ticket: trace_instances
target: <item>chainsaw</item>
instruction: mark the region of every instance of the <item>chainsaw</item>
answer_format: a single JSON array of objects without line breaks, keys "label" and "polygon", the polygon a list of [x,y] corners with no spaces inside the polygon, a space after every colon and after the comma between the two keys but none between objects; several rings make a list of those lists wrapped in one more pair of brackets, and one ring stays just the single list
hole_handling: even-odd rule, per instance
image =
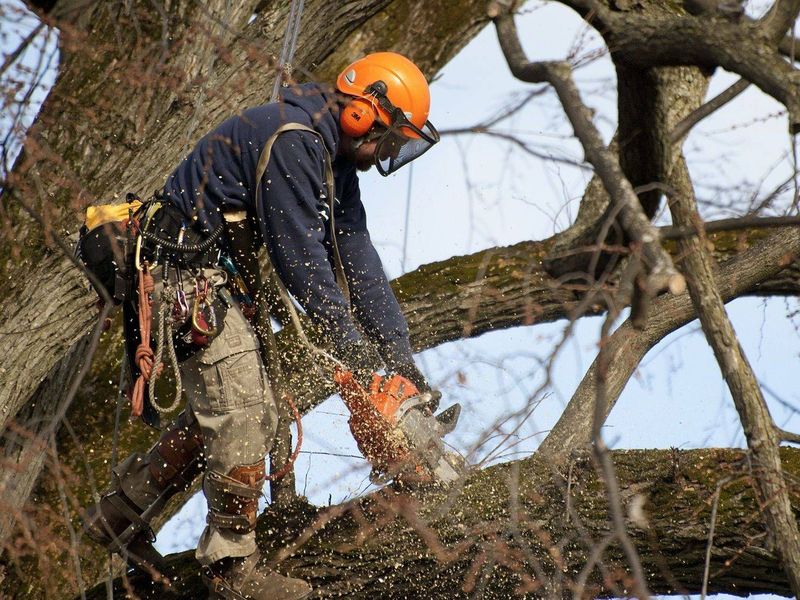
[{"label": "chainsaw", "polygon": [[342,398],[350,412],[349,425],[360,451],[372,465],[371,482],[377,485],[393,481],[409,484],[441,483],[449,484],[464,476],[465,464],[460,455],[446,450],[443,437],[454,430],[462,409],[457,403],[437,415],[432,414],[438,402],[430,392],[421,393],[411,382],[399,375],[385,377],[375,374],[368,390],[358,383],[351,372],[338,370],[334,376]]}]

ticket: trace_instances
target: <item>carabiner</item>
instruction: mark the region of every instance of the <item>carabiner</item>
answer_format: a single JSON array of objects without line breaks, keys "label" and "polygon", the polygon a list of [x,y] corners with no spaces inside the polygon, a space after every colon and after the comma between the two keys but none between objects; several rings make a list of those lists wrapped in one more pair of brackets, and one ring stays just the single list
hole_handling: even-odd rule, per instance
[{"label": "carabiner", "polygon": [[175,296],[175,300],[173,304],[172,315],[173,323],[177,325],[185,322],[189,318],[190,311],[184,290],[178,289]]},{"label": "carabiner", "polygon": [[[216,335],[217,331],[216,315],[212,305],[208,302],[209,282],[204,276],[200,275],[195,282],[195,296],[192,311],[192,327],[195,332],[202,336],[212,337]],[[208,307],[208,320],[206,317],[204,307]]]}]

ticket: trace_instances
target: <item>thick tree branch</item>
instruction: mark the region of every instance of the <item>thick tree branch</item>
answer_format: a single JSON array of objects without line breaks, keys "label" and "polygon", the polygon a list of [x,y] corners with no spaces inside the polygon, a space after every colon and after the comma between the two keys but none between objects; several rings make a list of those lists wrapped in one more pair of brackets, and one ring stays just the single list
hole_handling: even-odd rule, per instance
[{"label": "thick tree branch", "polygon": [[[473,474],[457,494],[422,493],[411,497],[385,490],[345,506],[266,513],[259,519],[259,545],[274,555],[291,540],[303,539],[292,555],[281,562],[278,569],[311,580],[317,598],[345,597],[349,599],[470,598],[479,584],[486,598],[510,598],[526,592],[528,598],[572,597],[586,577],[582,598],[630,595],[630,575],[618,544],[605,548],[605,577],[597,566],[582,574],[599,546],[585,544],[587,539],[608,544],[605,491],[590,460],[582,455],[560,474],[538,457],[495,467]],[[753,496],[746,454],[738,450],[700,450],[615,451],[611,453],[626,511],[638,511],[639,517],[627,520],[627,529],[643,559],[653,594],[698,594],[702,586],[712,500],[720,490],[708,587],[708,593],[772,593],[789,596],[791,590],[763,533],[757,499]],[[192,555],[188,552],[170,558],[180,572],[176,591],[156,591],[163,600],[197,597],[203,590]],[[800,475],[800,450],[782,449],[785,472],[796,480]],[[139,578],[131,580],[136,592],[150,598],[148,583]],[[105,590],[99,585],[87,596],[91,600],[105,599]]]},{"label": "thick tree branch", "polygon": [[797,18],[798,12],[800,12],[800,0],[775,0],[773,5],[760,21],[760,25],[765,35],[770,39],[776,42],[782,40]]},{"label": "thick tree branch", "polygon": [[[779,449],[780,439],[758,383],[725,310],[723,301],[714,281],[713,262],[706,248],[705,237],[701,235],[694,238],[684,238],[679,243],[690,296],[708,343],[712,348],[739,415],[747,443],[755,463],[754,475],[764,508],[764,519],[781,559],[782,566],[795,596],[800,596],[800,534],[791,506],[787,488],[781,468]],[[675,226],[682,227],[702,224],[686,162],[681,158],[670,180],[675,190],[670,199],[670,208]]]},{"label": "thick tree branch", "polygon": [[[687,294],[677,296],[661,296],[654,301],[650,318],[642,331],[635,330],[629,321],[620,326],[607,341],[611,367],[607,377],[607,415],[613,407],[627,382],[646,353],[664,337],[694,319],[696,315]],[[800,227],[782,229],[761,241],[719,267],[716,278],[721,297],[727,302],[764,279],[779,273],[793,257],[800,257]],[[595,399],[595,373],[597,366],[596,360],[585,375],[556,424],[537,451],[556,463],[564,463],[572,451],[588,444],[591,439],[592,422]]]},{"label": "thick tree branch", "polygon": [[723,19],[708,20],[691,17],[649,17],[627,14],[623,16],[616,15],[603,33],[615,60],[631,66],[645,67],[674,65],[693,65],[711,68],[719,66],[740,75],[786,106],[792,131],[800,126],[800,74],[781,55],[776,46],[761,34],[758,24],[748,22],[736,24]]}]

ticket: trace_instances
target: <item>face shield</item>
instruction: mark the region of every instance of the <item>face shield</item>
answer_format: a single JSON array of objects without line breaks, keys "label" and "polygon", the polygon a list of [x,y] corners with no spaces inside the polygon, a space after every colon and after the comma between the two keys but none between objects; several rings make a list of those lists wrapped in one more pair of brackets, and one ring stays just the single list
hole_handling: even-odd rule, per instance
[{"label": "face shield", "polygon": [[400,109],[392,104],[386,96],[373,88],[370,91],[381,108],[388,114],[391,121],[390,125],[376,124],[374,134],[377,138],[374,160],[376,167],[382,176],[387,176],[422,155],[441,139],[431,122],[427,120],[421,129],[414,125]]},{"label": "face shield", "polygon": [[[387,176],[422,155],[440,140],[439,134],[430,122],[428,120],[421,130],[409,122],[400,129],[393,126],[386,129],[377,142],[375,154],[375,164],[381,175]],[[411,127],[415,137],[408,137],[403,132]]]}]

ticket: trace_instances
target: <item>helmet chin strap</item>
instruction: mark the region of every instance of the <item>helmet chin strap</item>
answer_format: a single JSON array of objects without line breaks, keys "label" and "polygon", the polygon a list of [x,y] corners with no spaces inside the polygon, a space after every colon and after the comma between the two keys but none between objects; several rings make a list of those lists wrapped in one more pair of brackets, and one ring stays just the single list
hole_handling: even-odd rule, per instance
[{"label": "helmet chin strap", "polygon": [[352,138],[352,148],[354,151],[364,144],[379,138],[383,132],[381,132],[375,125],[368,131],[363,135],[357,138]]}]

